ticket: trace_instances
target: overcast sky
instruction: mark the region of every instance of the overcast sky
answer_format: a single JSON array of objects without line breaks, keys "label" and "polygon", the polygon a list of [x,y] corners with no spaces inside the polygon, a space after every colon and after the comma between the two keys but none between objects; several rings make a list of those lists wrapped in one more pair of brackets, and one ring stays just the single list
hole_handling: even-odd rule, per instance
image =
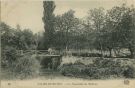
[{"label": "overcast sky", "polygon": [[[43,15],[43,2],[40,0],[20,0],[16,1],[6,0],[7,1],[2,1],[1,6],[2,9],[1,14],[2,21],[3,21],[12,27],[14,27],[15,28],[18,23],[20,25],[22,29],[27,28],[28,28],[34,32],[35,33],[40,31],[44,31],[42,19]],[[81,18],[85,17],[86,16],[89,9],[100,7],[104,7],[105,9],[109,9],[115,5],[120,5],[124,2],[127,2],[128,4],[129,5],[134,4],[135,6],[135,0],[55,0],[56,7],[54,12],[57,16],[57,14],[61,14],[69,10],[70,9],[72,9],[76,11],[75,14],[76,17]]]}]

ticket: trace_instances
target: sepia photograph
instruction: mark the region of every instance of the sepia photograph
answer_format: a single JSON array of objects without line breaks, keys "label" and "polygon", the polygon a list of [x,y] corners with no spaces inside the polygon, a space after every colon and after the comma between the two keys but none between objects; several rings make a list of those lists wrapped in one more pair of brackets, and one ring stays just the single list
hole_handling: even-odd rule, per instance
[{"label": "sepia photograph", "polygon": [[62,87],[69,88],[122,88],[135,88],[135,0],[11,0],[1,0],[0,3],[0,88],[64,88]]}]

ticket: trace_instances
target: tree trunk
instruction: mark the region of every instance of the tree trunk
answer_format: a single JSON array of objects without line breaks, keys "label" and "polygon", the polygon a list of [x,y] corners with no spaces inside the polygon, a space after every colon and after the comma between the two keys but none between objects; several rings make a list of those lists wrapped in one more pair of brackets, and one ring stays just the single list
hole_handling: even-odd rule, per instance
[{"label": "tree trunk", "polygon": [[101,43],[100,44],[101,56],[103,59],[103,49]]},{"label": "tree trunk", "polygon": [[131,54],[130,53],[130,58],[135,58],[135,50],[133,48],[129,48],[129,50]]},{"label": "tree trunk", "polygon": [[65,33],[66,39],[66,46],[65,47],[66,51],[66,55],[67,55],[68,47],[68,32],[69,28],[67,26],[66,31],[66,35]]},{"label": "tree trunk", "polygon": [[112,57],[112,50],[113,49],[109,48],[109,57]]},{"label": "tree trunk", "polygon": [[131,58],[135,58],[135,54],[134,51],[131,51]]}]

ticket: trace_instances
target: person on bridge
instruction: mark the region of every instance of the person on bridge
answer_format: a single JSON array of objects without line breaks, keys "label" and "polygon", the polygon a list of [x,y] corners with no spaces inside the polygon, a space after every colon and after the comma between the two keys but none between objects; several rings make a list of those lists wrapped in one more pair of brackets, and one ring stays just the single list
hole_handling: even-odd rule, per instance
[{"label": "person on bridge", "polygon": [[48,48],[48,51],[50,55],[51,55],[53,51],[52,48]]}]

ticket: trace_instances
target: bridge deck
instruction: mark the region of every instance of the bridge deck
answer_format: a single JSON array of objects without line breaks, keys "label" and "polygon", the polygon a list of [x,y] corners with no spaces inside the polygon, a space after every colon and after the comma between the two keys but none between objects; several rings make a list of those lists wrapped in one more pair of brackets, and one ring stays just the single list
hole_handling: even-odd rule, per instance
[{"label": "bridge deck", "polygon": [[58,50],[56,55],[56,53],[51,53],[47,51],[49,50],[17,50],[18,53],[22,55],[29,54],[34,54],[38,56],[51,57],[60,57],[61,56],[59,52],[58,54]]},{"label": "bridge deck", "polygon": [[49,57],[60,57],[62,55],[50,55],[38,54],[38,56],[42,56]]}]

